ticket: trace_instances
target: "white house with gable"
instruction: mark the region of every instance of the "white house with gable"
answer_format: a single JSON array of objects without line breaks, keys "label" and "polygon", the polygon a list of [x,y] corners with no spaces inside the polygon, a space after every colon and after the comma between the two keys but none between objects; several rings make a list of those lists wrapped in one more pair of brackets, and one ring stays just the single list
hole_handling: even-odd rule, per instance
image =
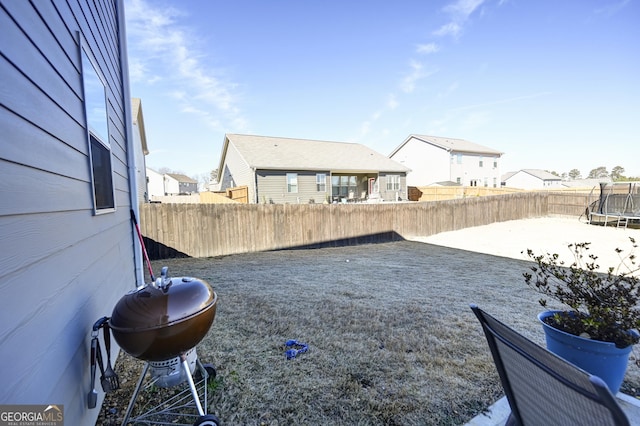
[{"label": "white house with gable", "polygon": [[392,159],[412,170],[407,176],[407,186],[427,186],[439,182],[450,181],[465,186],[500,187],[500,159],[503,153],[497,150],[461,139],[411,134],[388,156]]},{"label": "white house with gable", "polygon": [[164,174],[157,172],[150,168],[146,168],[146,173],[148,193],[149,200],[153,200],[155,196],[156,197],[161,197],[166,195],[165,189],[164,178]]},{"label": "white house with gable", "polygon": [[522,189],[548,189],[561,188],[565,186],[562,181],[561,177],[540,169],[523,169],[518,171],[505,173],[502,178],[503,186],[508,187]]}]

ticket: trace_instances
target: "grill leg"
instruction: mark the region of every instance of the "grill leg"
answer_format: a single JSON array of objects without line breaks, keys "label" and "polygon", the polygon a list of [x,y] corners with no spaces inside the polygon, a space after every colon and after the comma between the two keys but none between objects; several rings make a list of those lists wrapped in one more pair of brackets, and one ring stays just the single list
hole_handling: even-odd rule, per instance
[{"label": "grill leg", "polygon": [[142,372],[139,378],[133,393],[126,411],[125,416],[122,423],[122,426],[126,426],[135,404],[135,401],[140,391],[143,380],[147,373],[150,365],[146,361]]},{"label": "grill leg", "polygon": [[194,383],[188,363],[187,359],[184,353],[180,355],[181,363],[185,372],[193,398],[200,416],[204,416],[205,414],[200,401],[195,384]]}]

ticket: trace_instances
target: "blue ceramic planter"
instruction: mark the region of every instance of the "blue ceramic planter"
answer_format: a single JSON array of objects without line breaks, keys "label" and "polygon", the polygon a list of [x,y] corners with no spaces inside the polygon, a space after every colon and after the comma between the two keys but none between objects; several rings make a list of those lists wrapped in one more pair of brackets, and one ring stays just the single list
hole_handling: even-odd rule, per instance
[{"label": "blue ceramic planter", "polygon": [[625,375],[632,346],[624,348],[617,348],[614,343],[594,340],[573,335],[554,328],[545,323],[544,319],[562,311],[546,311],[539,314],[538,318],[542,324],[545,332],[547,349],[591,374],[600,377],[607,385],[614,395],[619,391]]}]

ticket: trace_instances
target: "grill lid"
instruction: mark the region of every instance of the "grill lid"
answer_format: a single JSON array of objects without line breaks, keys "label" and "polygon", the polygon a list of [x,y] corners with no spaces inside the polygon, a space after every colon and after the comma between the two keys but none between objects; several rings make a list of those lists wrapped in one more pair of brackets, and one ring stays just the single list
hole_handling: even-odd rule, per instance
[{"label": "grill lid", "polygon": [[110,323],[111,327],[121,330],[139,331],[167,326],[184,320],[195,315],[211,306],[215,302],[216,296],[210,286],[204,281],[189,277],[177,277],[169,280],[161,287],[150,285],[143,286],[127,294],[121,298],[114,308]]},{"label": "grill lid", "polygon": [[162,271],[162,276],[153,284],[145,285],[123,296],[115,306],[109,322],[115,339],[124,351],[137,358],[150,361],[159,361],[176,357],[198,344],[208,332],[215,317],[217,296],[209,284],[205,281],[189,277],[168,278],[166,266]]}]

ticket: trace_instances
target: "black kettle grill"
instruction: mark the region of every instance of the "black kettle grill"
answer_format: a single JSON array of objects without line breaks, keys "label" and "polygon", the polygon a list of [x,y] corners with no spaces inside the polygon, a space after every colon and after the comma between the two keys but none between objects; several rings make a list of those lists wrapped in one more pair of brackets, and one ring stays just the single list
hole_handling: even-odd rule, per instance
[{"label": "black kettle grill", "polygon": [[[145,386],[156,386],[162,388],[172,387],[187,382],[199,415],[194,425],[218,425],[219,421],[215,416],[206,413],[207,389],[206,382],[215,377],[215,368],[209,364],[205,365],[198,360],[195,347],[207,334],[215,318],[217,302],[217,295],[206,281],[189,277],[168,278],[168,268],[164,267],[159,278],[124,295],[115,306],[108,322],[102,321],[105,327],[110,328],[116,341],[122,349],[130,355],[146,362],[131,399],[122,425],[128,424],[138,395],[148,371],[151,370],[151,383]],[[145,413],[132,420],[135,422],[145,422],[153,416],[171,415],[171,404],[164,403],[160,409]],[[205,407],[203,408],[193,376],[197,366],[200,378],[204,378]]]}]

